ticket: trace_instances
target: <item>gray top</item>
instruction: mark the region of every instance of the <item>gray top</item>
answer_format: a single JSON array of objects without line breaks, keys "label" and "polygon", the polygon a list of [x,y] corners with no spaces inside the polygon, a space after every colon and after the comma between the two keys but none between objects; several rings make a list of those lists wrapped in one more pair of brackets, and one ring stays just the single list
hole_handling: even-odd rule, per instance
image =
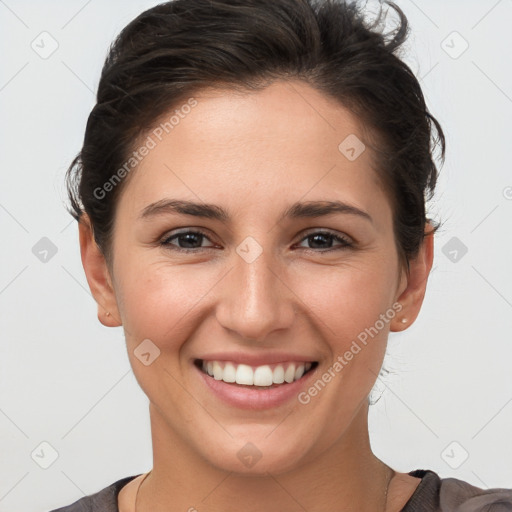
[{"label": "gray top", "polygon": [[[464,481],[453,478],[441,478],[434,471],[418,469],[407,473],[414,477],[421,478],[421,481],[413,494],[400,512],[512,512],[512,489],[494,488],[485,490],[474,486]],[[84,497],[67,506],[49,511],[52,512],[119,512],[118,505],[118,495],[122,487],[141,474],[120,479],[98,492]]]}]

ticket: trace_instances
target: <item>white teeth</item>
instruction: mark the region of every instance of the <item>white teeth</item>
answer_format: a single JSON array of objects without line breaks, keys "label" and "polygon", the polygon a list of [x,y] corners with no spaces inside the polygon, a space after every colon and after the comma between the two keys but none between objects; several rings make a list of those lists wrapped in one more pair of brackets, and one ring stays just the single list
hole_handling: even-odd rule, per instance
[{"label": "white teeth", "polygon": [[235,366],[231,363],[227,362],[224,367],[223,376],[222,380],[223,380],[228,383],[232,383],[236,382],[236,370]]},{"label": "white teeth", "polygon": [[290,364],[292,365],[289,365],[285,372],[284,376],[284,380],[288,383],[289,383],[293,382],[295,374],[295,364]]},{"label": "white teeth", "polygon": [[272,369],[270,365],[263,365],[254,368],[245,364],[236,364],[231,362],[207,361],[202,360],[202,370],[216,380],[222,380],[227,383],[234,383],[262,387],[268,387],[276,384],[291,383],[299,379],[312,367],[312,363],[292,363],[278,364]]},{"label": "white teeth", "polygon": [[222,380],[223,376],[223,371],[222,367],[218,361],[214,361],[213,364],[213,376],[215,380]]},{"label": "white teeth", "polygon": [[261,366],[256,368],[254,372],[254,386],[271,386],[273,383],[273,373],[270,366]]},{"label": "white teeth", "polygon": [[279,365],[275,367],[273,374],[273,383],[278,384],[282,384],[284,381],[284,369],[282,365]]},{"label": "white teeth", "polygon": [[236,384],[253,385],[254,383],[254,376],[252,368],[249,365],[239,364],[236,370]]},{"label": "white teeth", "polygon": [[304,373],[305,369],[305,365],[303,364],[299,365],[298,365],[295,371],[294,379],[297,380],[301,378]]}]

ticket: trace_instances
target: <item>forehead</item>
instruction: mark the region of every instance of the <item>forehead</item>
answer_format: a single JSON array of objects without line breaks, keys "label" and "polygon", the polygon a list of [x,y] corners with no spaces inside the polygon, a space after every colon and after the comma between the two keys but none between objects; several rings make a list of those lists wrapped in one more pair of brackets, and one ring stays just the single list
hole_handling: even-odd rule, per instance
[{"label": "forehead", "polygon": [[[178,119],[174,117],[179,123],[170,130],[165,128],[165,121],[170,119],[169,113],[164,114],[157,126],[167,134],[173,133],[175,142],[185,142],[197,146],[204,142],[212,152],[220,148],[225,156],[229,150],[238,154],[255,146],[260,150],[270,151],[276,150],[286,158],[288,149],[297,154],[299,149],[301,154],[308,152],[313,154],[326,150],[337,155],[339,143],[348,135],[352,135],[361,140],[365,137],[362,133],[359,121],[352,113],[337,101],[328,97],[301,81],[286,81],[280,80],[260,90],[242,90],[206,88],[193,96],[196,105]],[[171,113],[185,111],[187,100],[183,100],[174,107]],[[304,145],[304,140],[310,143]],[[171,142],[172,137],[166,139]]]},{"label": "forehead", "polygon": [[140,208],[163,197],[180,195],[209,202],[245,202],[249,199],[271,206],[275,201],[307,199],[336,199],[349,196],[363,204],[386,199],[374,167],[374,156],[357,118],[341,104],[299,81],[279,81],[259,91],[236,91],[228,89],[204,89],[193,96],[193,102],[185,100],[161,117],[147,135],[154,147],[139,162],[127,188],[126,193],[133,208]]}]

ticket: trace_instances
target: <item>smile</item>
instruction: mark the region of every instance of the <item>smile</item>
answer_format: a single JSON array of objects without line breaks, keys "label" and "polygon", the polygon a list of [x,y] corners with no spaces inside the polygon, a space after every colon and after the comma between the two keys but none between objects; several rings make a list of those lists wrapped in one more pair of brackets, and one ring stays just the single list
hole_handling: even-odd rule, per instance
[{"label": "smile", "polygon": [[314,361],[310,362],[287,362],[257,366],[253,366],[229,361],[221,361],[213,360],[209,361],[197,359],[194,364],[204,373],[216,380],[235,385],[246,386],[250,386],[257,389],[270,389],[285,384],[290,384],[300,379],[307,373],[316,367],[318,363]]}]

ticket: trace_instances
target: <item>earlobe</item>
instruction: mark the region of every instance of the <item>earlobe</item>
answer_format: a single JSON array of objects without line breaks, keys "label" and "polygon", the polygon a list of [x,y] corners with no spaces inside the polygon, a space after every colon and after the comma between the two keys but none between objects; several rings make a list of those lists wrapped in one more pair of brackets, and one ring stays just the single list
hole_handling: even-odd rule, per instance
[{"label": "earlobe", "polygon": [[98,306],[98,320],[104,325],[108,327],[116,327],[122,325],[117,305],[117,302],[110,275],[104,256],[94,240],[93,232],[90,220],[85,212],[80,219],[79,224],[79,236],[81,256],[82,263],[91,292]]},{"label": "earlobe", "polygon": [[410,260],[410,269],[408,275],[403,271],[402,279],[406,282],[405,289],[401,288],[400,294],[395,301],[401,304],[402,308],[391,324],[390,331],[395,332],[402,331],[408,328],[416,319],[419,314],[424,298],[429,275],[433,264],[434,250],[434,232],[428,228],[432,226],[427,222],[425,236],[417,256]]}]

